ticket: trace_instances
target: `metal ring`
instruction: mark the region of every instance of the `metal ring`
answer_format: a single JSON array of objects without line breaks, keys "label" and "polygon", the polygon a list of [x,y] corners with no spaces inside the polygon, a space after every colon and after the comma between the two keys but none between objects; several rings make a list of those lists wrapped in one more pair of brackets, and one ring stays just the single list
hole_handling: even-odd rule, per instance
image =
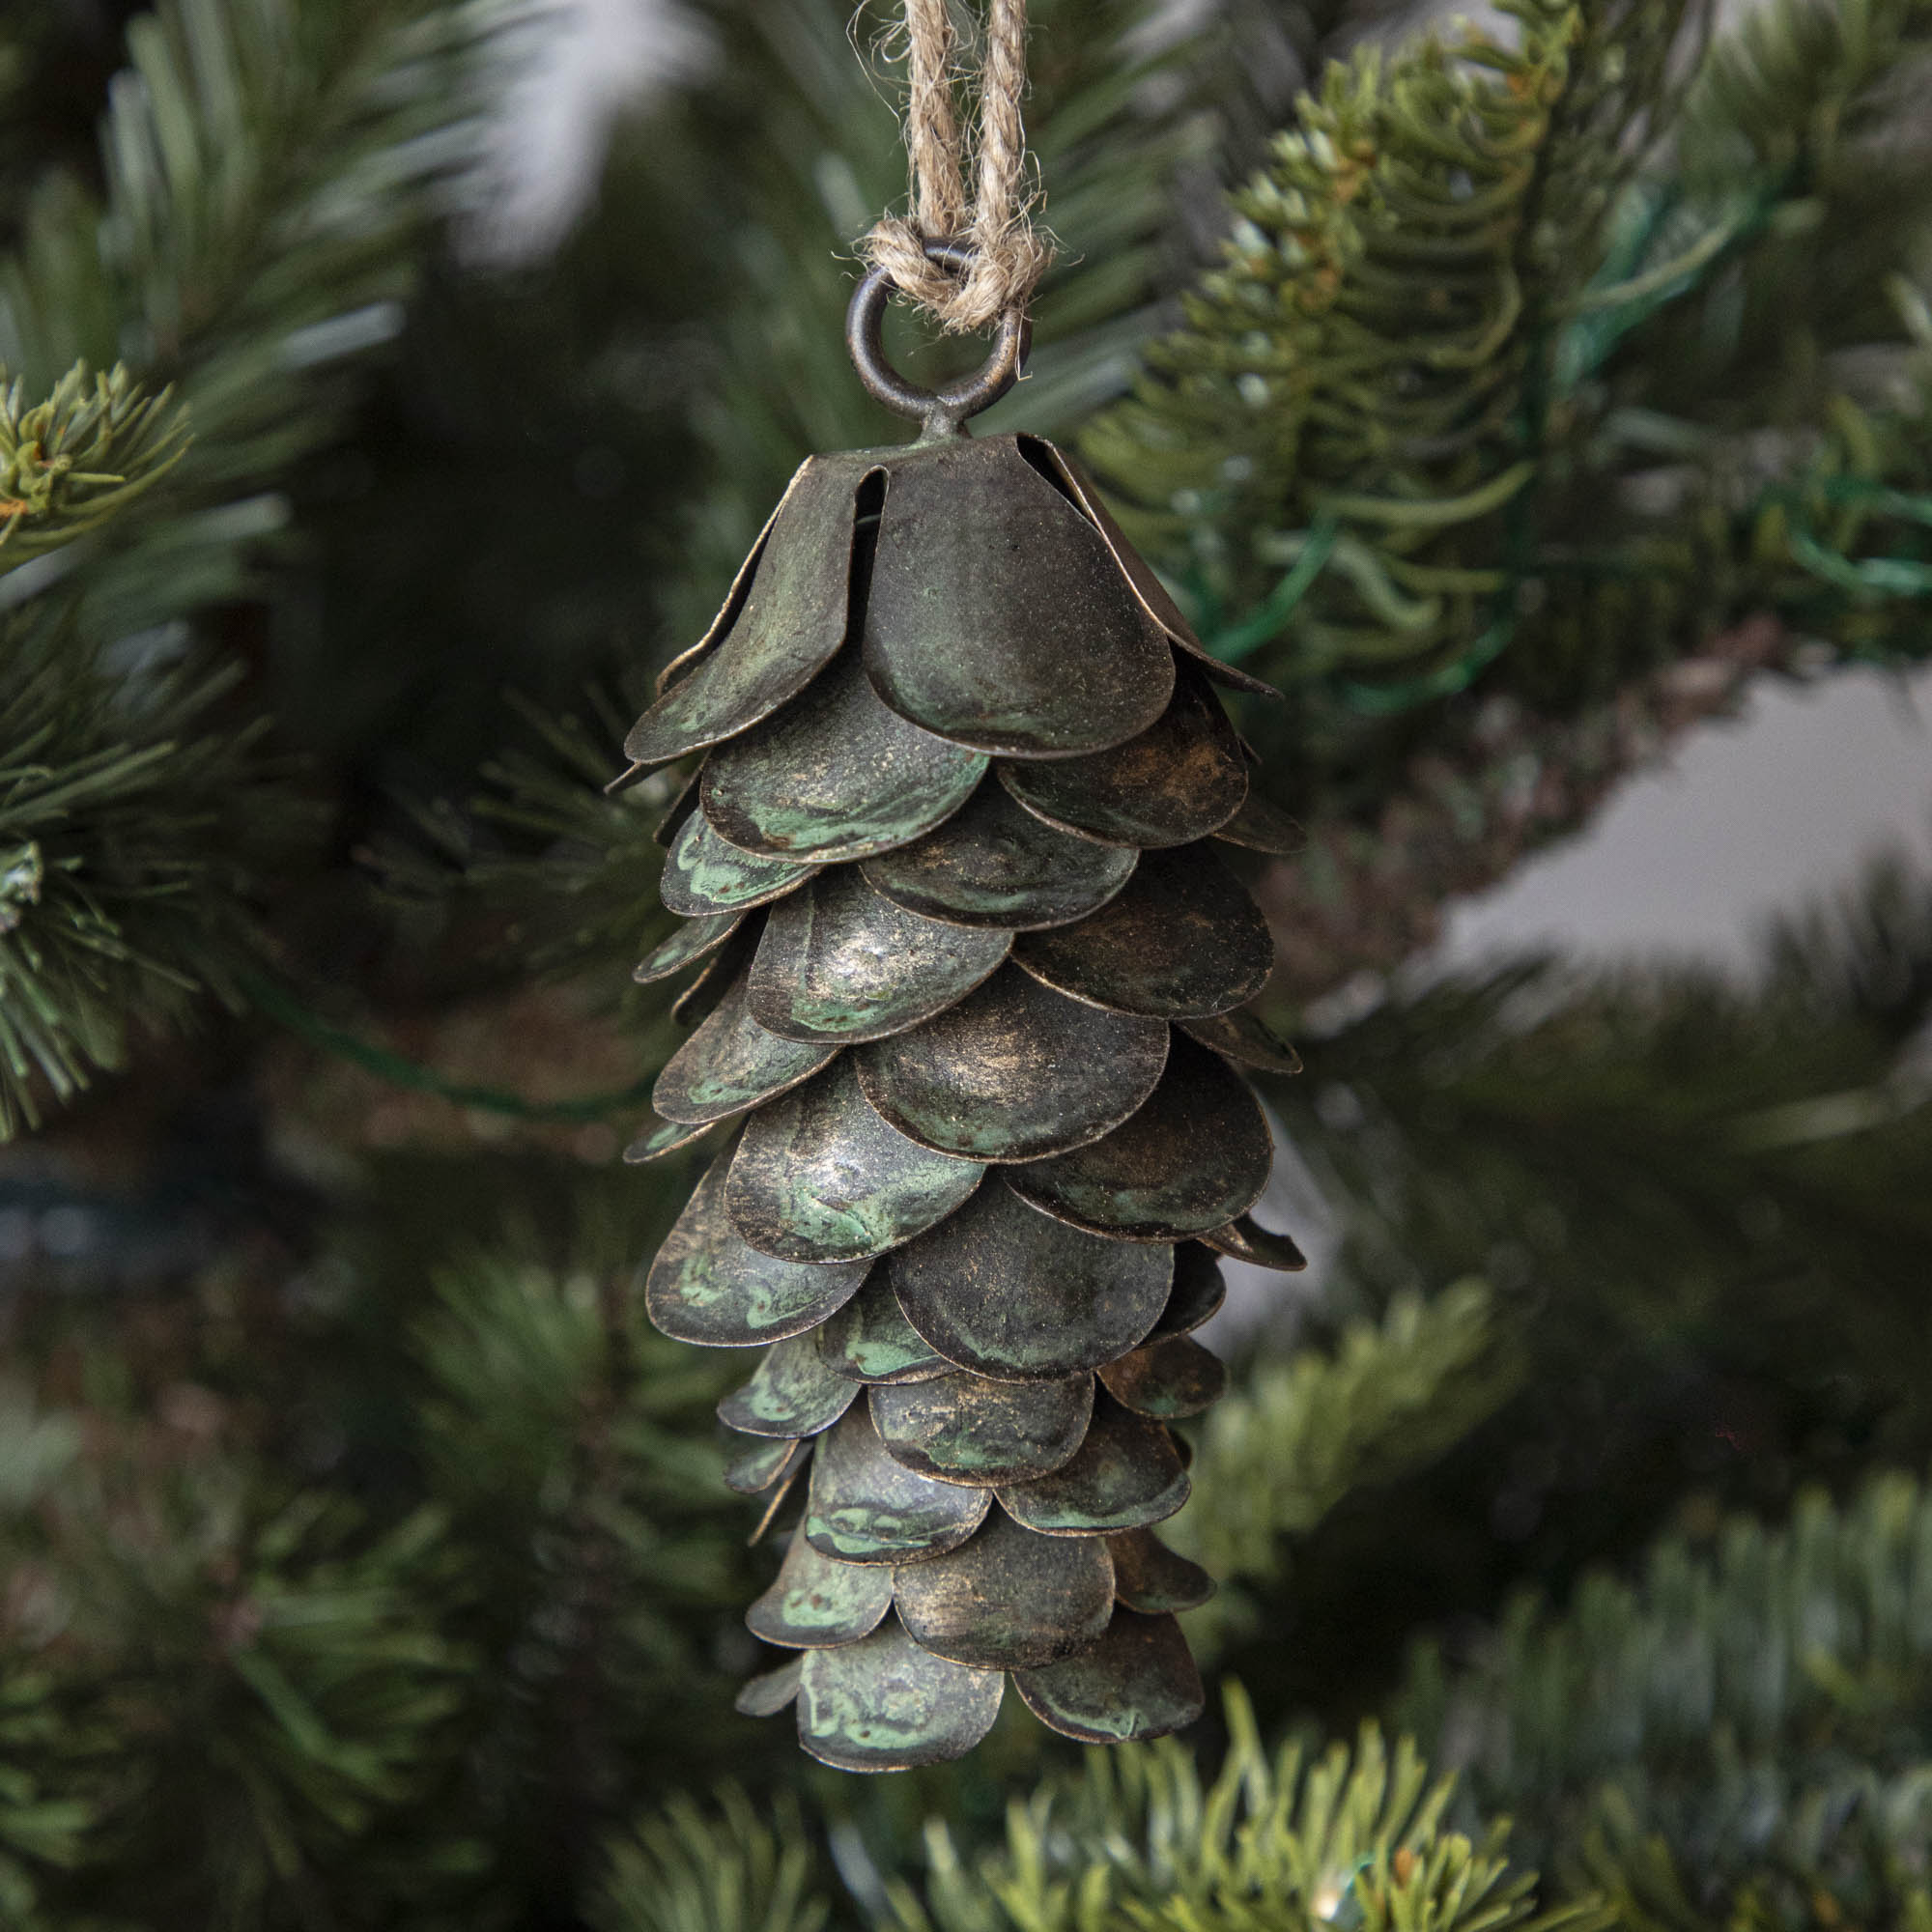
[{"label": "metal ring", "polygon": [[[897,288],[888,270],[874,266],[863,278],[849,304],[846,327],[847,347],[862,382],[871,395],[896,412],[922,423],[923,439],[959,434],[963,421],[1002,398],[1019,378],[1031,346],[1031,322],[1019,306],[1003,313],[991,355],[980,370],[936,391],[910,383],[892,367],[883,351],[882,328],[886,303]],[[924,255],[934,264],[956,271],[964,268],[974,252],[969,244],[950,238],[924,242]]]}]

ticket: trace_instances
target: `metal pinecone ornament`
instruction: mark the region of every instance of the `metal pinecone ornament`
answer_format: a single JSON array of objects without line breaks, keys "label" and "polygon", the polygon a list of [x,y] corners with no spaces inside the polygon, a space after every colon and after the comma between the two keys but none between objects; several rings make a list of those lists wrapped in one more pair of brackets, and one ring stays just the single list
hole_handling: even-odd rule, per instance
[{"label": "metal pinecone ornament", "polygon": [[1268,690],[1210,658],[1069,461],[1029,435],[969,440],[962,420],[1009,386],[1024,353],[1024,324],[1010,317],[985,372],[936,395],[906,385],[877,351],[886,286],[876,270],[854,298],[853,353],[872,390],[926,425],[913,445],[808,459],[797,472],[705,639],[669,667],[625,747],[639,769],[703,754],[668,825],[663,902],[689,922],[638,970],[647,981],[710,956],[683,1008],[708,1011],[656,1083],[663,1128],[632,1152],[645,1159],[738,1121],[647,1274],[648,1314],[671,1338],[766,1351],[720,1415],[746,1439],[726,1481],[766,1502],[761,1528],[804,1495],[778,1577],[746,1616],[755,1635],[795,1655],[744,1689],[742,1711],[795,1710],[805,1749],[849,1771],[895,1770],[961,1756],[993,1724],[1007,1683],[1053,1729],[1088,1742],[1155,1737],[1200,1716],[1203,1689],[1174,1613],[1205,1601],[1211,1581],[1152,1533],[1188,1496],[1185,1450],[1167,1426],[1217,1398],[1223,1369],[1190,1335],[1222,1302],[1221,1255],[1294,1269],[1301,1255],[1247,1217],[1270,1175],[1271,1135],[1241,1067],[1293,1070],[1294,1055],[1245,1009],[1272,969],[1270,932],[1222,850],[1285,851],[1292,828],[1250,791],[1248,759],[1214,689]]}]

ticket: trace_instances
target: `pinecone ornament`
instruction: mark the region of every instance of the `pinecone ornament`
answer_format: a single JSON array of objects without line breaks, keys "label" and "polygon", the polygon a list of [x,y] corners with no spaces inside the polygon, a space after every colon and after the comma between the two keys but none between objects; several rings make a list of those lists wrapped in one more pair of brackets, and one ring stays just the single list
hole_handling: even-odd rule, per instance
[{"label": "pinecone ornament", "polygon": [[746,1441],[726,1479],[776,1517],[803,1487],[803,1509],[775,1581],[746,1617],[754,1634],[796,1655],[744,1690],[741,1710],[795,1709],[805,1749],[848,1770],[902,1769],[962,1755],[991,1727],[1008,1679],[1046,1724],[1088,1742],[1151,1737],[1193,1721],[1204,1696],[1174,1613],[1206,1600],[1211,1582],[1151,1533],[1188,1495],[1184,1450],[1167,1426],[1215,1400],[1223,1370],[1190,1335],[1221,1303],[1220,1255],[1293,1269],[1301,1255],[1247,1217],[1270,1172],[1270,1134],[1240,1067],[1293,1069],[1293,1054],[1244,1009],[1270,974],[1270,933],[1221,849],[1287,850],[1290,826],[1249,791],[1248,757],[1213,688],[1267,689],[1210,658],[1065,456],[1038,438],[949,435],[903,447],[810,459],[798,471],[708,635],[669,668],[625,748],[639,768],[703,754],[666,827],[665,904],[689,922],[638,970],[648,980],[709,957],[682,1010],[702,1020],[664,1070],[653,1098],[667,1125],[633,1152],[643,1159],[737,1122],[647,1274],[648,1313],[672,1338],[766,1352],[720,1415]]}]

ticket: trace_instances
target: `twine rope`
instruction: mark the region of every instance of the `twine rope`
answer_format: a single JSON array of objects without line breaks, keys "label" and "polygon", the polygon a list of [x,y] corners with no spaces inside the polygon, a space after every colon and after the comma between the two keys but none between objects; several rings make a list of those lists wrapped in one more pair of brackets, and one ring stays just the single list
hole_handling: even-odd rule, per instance
[{"label": "twine rope", "polygon": [[[886,271],[900,292],[950,334],[984,330],[1009,310],[1024,308],[1052,258],[1052,246],[1032,225],[1026,141],[1021,109],[1026,84],[1026,0],[988,0],[983,59],[978,84],[978,126],[969,157],[956,103],[955,35],[946,0],[904,0],[908,90],[905,135],[911,176],[913,218],[885,214],[859,245],[867,266]],[[964,272],[955,274],[926,258],[925,242],[945,239],[965,240],[973,251]]]}]

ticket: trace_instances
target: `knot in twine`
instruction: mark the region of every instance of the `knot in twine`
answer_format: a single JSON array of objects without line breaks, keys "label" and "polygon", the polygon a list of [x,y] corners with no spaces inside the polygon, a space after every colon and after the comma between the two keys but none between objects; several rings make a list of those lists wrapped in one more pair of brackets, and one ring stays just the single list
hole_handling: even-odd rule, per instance
[{"label": "knot in twine", "polygon": [[[979,90],[979,125],[971,157],[975,193],[968,208],[968,161],[954,99],[953,33],[946,0],[905,0],[905,24],[909,93],[904,128],[915,201],[913,218],[884,215],[858,246],[868,267],[886,272],[900,292],[950,334],[984,330],[1011,309],[1023,309],[1053,257],[1053,247],[1031,224],[1032,196],[1025,191],[1028,161],[1021,107],[1025,87],[1026,0],[990,0]],[[929,260],[924,245],[944,239],[963,242],[973,251],[963,272],[954,272]]]}]

